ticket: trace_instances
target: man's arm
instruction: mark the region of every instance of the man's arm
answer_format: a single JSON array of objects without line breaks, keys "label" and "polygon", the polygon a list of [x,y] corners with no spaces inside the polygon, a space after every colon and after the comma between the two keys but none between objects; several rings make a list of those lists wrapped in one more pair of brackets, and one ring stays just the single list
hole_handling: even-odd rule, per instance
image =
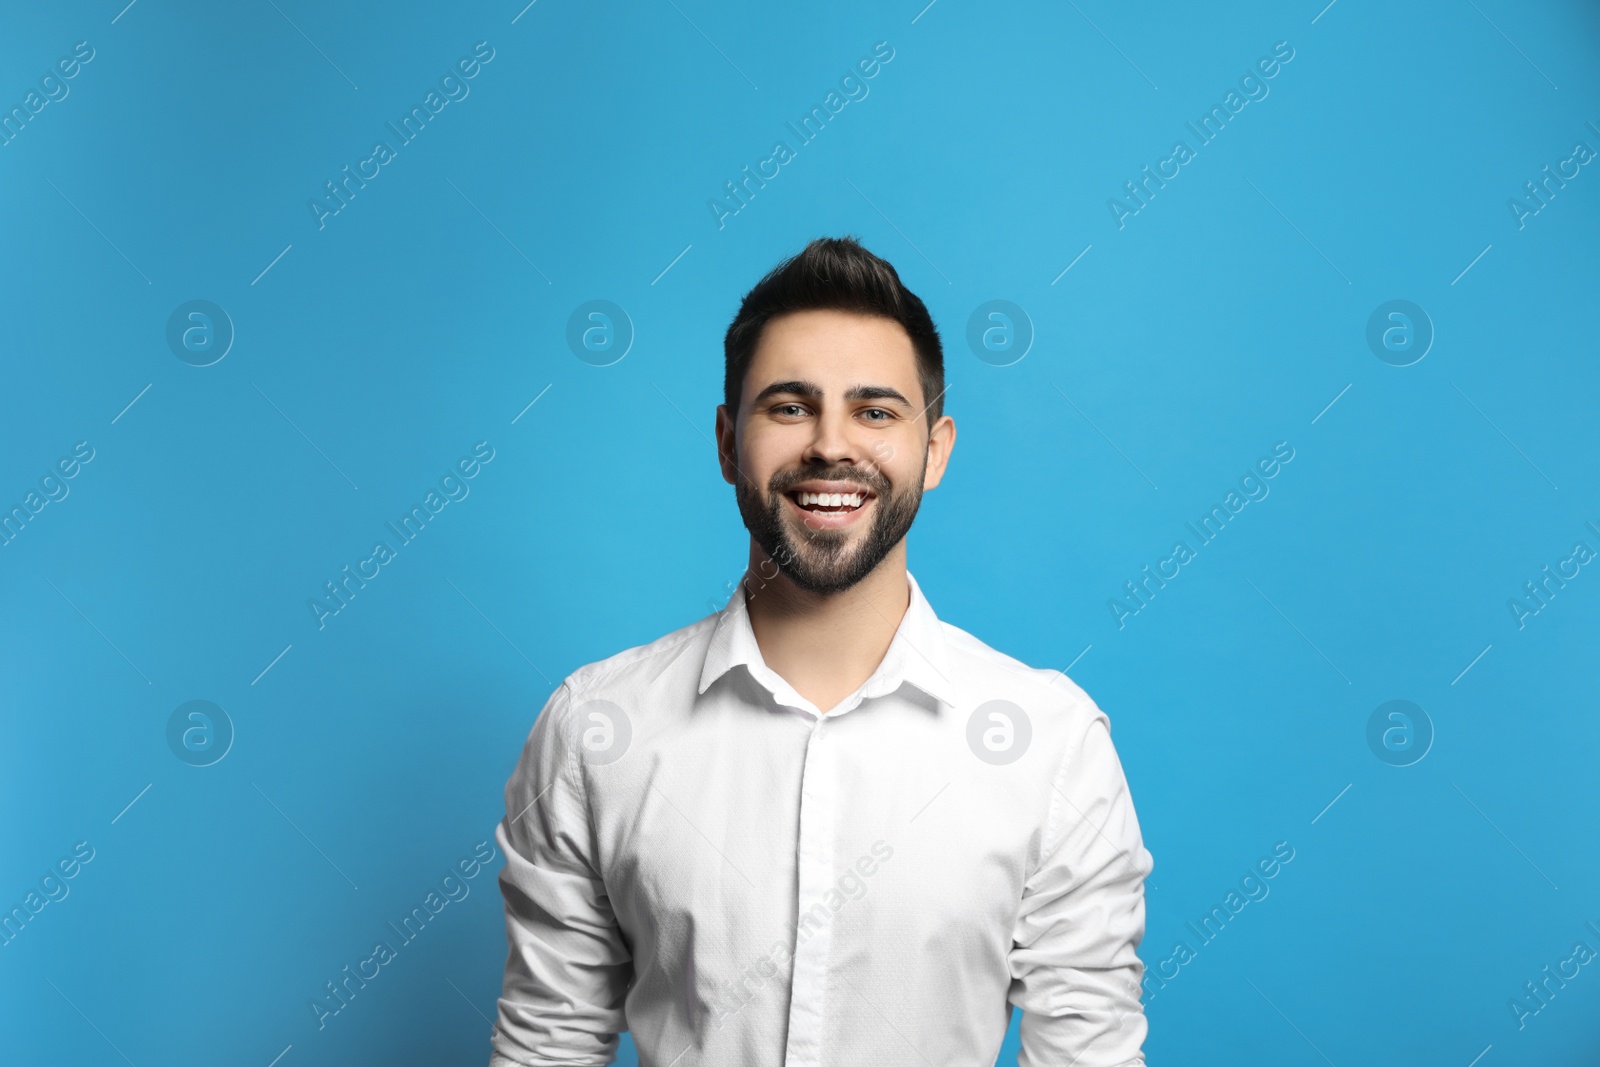
[{"label": "man's arm", "polygon": [[620,1032],[626,1027],[622,1003],[632,975],[632,962],[594,859],[595,849],[581,769],[570,687],[564,682],[549,699],[532,729],[505,791],[507,811],[495,834],[507,862],[498,879],[503,896],[509,949],[489,1067],[601,1067],[614,1061]]},{"label": "man's arm", "polygon": [[1108,720],[1097,713],[1055,777],[1040,863],[1025,885],[1010,955],[1012,1003],[1022,1009],[1020,1067],[1120,1067],[1145,1064],[1141,1049],[1147,1026],[1139,998],[1143,966],[1135,952],[1144,934],[1144,879],[1153,866],[1145,848],[1123,771],[1111,742]]}]

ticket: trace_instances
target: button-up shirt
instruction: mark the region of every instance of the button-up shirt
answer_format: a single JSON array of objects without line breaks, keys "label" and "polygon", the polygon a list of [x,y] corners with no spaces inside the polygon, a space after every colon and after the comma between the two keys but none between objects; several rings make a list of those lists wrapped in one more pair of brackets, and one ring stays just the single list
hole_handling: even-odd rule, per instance
[{"label": "button-up shirt", "polygon": [[723,610],[653,642],[578,669],[561,683],[537,716],[505,793],[507,814],[497,828],[509,949],[490,1066],[611,1064],[621,1031],[630,1030],[643,1067],[985,1067],[994,1064],[1014,1007],[1021,1009],[1021,1067],[1143,1065],[1139,945],[1144,929],[1143,883],[1152,866],[1103,711],[1061,671],[1030,668],[938,618],[909,573],[910,602],[879,667],[833,709],[819,709],[762,661],[742,585]]}]

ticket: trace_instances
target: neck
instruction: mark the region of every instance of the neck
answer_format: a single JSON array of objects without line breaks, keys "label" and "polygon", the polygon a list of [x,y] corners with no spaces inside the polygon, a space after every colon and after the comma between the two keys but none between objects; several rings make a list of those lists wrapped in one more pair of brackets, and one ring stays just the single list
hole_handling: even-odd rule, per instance
[{"label": "neck", "polygon": [[853,587],[834,594],[815,594],[798,587],[781,572],[769,581],[760,577],[775,570],[769,556],[752,541],[749,572],[737,595],[745,595],[751,625],[764,662],[825,714],[869,678],[882,661],[911,601],[903,540],[863,579]]}]

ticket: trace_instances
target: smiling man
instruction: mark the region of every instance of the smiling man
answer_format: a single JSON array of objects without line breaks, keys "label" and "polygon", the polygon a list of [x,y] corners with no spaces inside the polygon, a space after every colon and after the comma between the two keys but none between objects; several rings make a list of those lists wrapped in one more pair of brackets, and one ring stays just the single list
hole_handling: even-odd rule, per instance
[{"label": "smiling man", "polygon": [[849,239],[819,239],[769,273],[746,296],[725,337],[725,389],[715,426],[721,467],[751,538],[747,575],[724,609],[655,641],[581,668],[562,681],[535,722],[506,789],[506,816],[497,829],[509,948],[490,1067],[612,1063],[621,1031],[630,1030],[645,1067],[878,1067],[993,1064],[1015,1008],[1021,1008],[1021,1066],[1123,1067],[1144,1063],[1138,946],[1144,931],[1143,880],[1152,868],[1104,712],[1061,671],[1030,668],[937,617],[907,568],[906,538],[925,492],[940,485],[957,435],[944,411],[943,347],[928,311],[888,264]]}]

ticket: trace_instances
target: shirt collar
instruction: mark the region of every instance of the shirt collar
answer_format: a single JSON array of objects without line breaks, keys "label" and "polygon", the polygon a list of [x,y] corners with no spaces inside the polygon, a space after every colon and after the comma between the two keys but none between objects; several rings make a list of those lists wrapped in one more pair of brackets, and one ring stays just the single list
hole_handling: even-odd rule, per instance
[{"label": "shirt collar", "polygon": [[[881,663],[861,689],[863,699],[895,692],[906,681],[947,706],[955,703],[954,683],[946,672],[950,660],[942,626],[911,572],[906,572],[911,600]],[[750,622],[742,580],[726,606],[720,611],[706,654],[698,688],[701,695],[721,676],[738,665],[744,664],[751,675],[776,696],[803,699],[775,672],[766,666]]]}]

